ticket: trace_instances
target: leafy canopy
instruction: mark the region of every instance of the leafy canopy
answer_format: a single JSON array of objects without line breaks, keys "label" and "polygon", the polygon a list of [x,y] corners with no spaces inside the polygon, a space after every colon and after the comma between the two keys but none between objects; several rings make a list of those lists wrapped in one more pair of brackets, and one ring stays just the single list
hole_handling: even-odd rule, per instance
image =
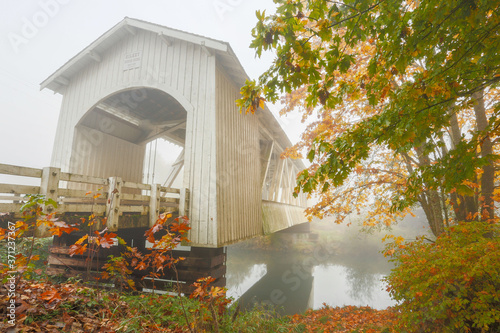
[{"label": "leafy canopy", "polygon": [[357,167],[368,160],[375,149],[389,150],[394,156],[419,152],[420,156],[429,156],[446,148],[451,152],[432,158],[431,162],[418,164],[409,171],[403,185],[393,191],[390,199],[393,210],[401,210],[417,202],[422,191],[440,188],[444,194],[457,190],[463,195],[470,194],[470,187],[464,186],[464,182],[477,179],[478,169],[493,163],[498,157],[492,153],[477,154],[486,138],[493,138],[498,134],[500,105],[498,98],[487,100],[487,125],[479,130],[476,123],[464,124],[461,140],[454,145],[450,145],[452,118],[465,110],[471,110],[478,102],[478,94],[485,97],[497,89],[500,78],[498,70],[500,64],[499,1],[475,0],[459,1],[383,1],[274,0],[277,5],[276,14],[257,13],[258,22],[253,31],[254,40],[251,45],[259,56],[265,49],[276,52],[274,63],[256,82],[247,82],[238,105],[246,112],[254,112],[264,99],[275,103],[282,95],[301,90],[304,96],[302,106],[308,116],[319,110],[350,110],[361,107],[372,110],[359,117],[354,117],[333,139],[328,133],[332,126],[314,133],[307,158],[311,161],[321,159],[316,169],[303,171],[298,177],[296,191],[312,192],[345,185]]}]

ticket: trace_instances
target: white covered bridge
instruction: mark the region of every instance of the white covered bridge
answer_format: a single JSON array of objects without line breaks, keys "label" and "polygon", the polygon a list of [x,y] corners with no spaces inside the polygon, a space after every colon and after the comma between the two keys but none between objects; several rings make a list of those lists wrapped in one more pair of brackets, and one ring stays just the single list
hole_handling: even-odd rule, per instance
[{"label": "white covered bridge", "polygon": [[[63,96],[52,160],[52,172],[48,177],[31,169],[31,176],[41,175],[42,183],[39,189],[43,194],[50,178],[57,175],[55,187],[59,193],[56,199],[63,203],[70,190],[82,192],[90,187],[81,182],[71,183],[77,179],[90,179],[92,184],[106,186],[106,193],[112,187],[122,190],[122,204],[107,213],[115,216],[111,229],[127,228],[119,218],[130,210],[124,202],[136,199],[150,200],[151,204],[142,207],[142,214],[150,214],[145,227],[155,221],[162,202],[180,202],[180,215],[187,214],[191,225],[190,238],[194,247],[219,247],[258,235],[277,231],[305,222],[304,213],[306,198],[302,194],[296,199],[292,195],[296,174],[305,167],[300,160],[280,159],[281,151],[292,144],[268,109],[260,110],[254,115],[241,115],[234,101],[239,98],[240,88],[248,77],[228,43],[196,35],[135,19],[125,18],[66,63],[41,84],[41,89],[49,89]],[[163,138],[183,148],[164,185],[142,184],[146,144],[158,138]],[[183,167],[181,187],[178,191],[170,188]],[[15,174],[15,167],[2,165],[0,172]],[[173,193],[181,197],[174,200],[165,199],[164,193]],[[63,206],[64,210],[71,211],[70,205]],[[4,183],[3,194],[9,188]]]}]

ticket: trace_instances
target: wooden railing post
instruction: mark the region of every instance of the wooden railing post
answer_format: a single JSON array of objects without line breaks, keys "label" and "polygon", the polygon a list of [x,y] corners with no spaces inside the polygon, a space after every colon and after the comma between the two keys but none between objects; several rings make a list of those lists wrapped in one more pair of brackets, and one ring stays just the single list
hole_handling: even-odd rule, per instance
[{"label": "wooden railing post", "polygon": [[161,189],[160,191],[161,186],[158,184],[152,184],[151,187],[150,197],[149,218],[149,225],[150,227],[154,226],[158,218],[159,214],[160,205]]},{"label": "wooden railing post", "polygon": [[188,216],[189,214],[189,190],[185,188],[181,188],[180,190],[179,209],[179,216]]},{"label": "wooden railing post", "polygon": [[[60,175],[60,168],[44,167],[42,173],[40,187],[40,194],[44,194],[46,199],[51,199],[58,203],[58,191]],[[44,226],[40,226],[35,232],[35,237],[47,237],[51,236],[51,234],[48,229],[48,228]],[[48,205],[43,207],[44,213],[50,213],[54,212],[54,208],[52,205]]]},{"label": "wooden railing post", "polygon": [[109,186],[108,193],[108,197],[106,205],[106,214],[107,220],[106,225],[109,231],[117,231],[119,226],[120,206],[120,195],[123,183],[121,177],[109,177],[108,180]]}]

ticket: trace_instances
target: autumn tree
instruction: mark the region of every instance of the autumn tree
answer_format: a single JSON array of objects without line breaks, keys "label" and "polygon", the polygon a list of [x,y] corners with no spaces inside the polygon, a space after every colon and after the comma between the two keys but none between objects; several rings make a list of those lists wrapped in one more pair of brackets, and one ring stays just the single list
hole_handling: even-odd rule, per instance
[{"label": "autumn tree", "polygon": [[242,99],[237,101],[244,112],[254,112],[264,100],[276,102],[282,95],[287,105],[284,112],[299,108],[305,119],[317,117],[309,126],[300,143],[287,153],[291,157],[299,157],[302,148],[313,165],[298,175],[296,191],[319,194],[319,204],[308,212],[313,215],[338,214],[340,220],[359,204],[373,204],[368,222],[374,224],[381,220],[388,224],[397,212],[402,212],[418,202],[423,207],[434,235],[442,234],[446,221],[453,219],[494,221],[495,217],[495,167],[500,105],[498,93],[500,56],[499,1],[476,0],[456,1],[376,1],[276,0],[278,10],[273,15],[257,12],[258,22],[254,29],[252,46],[259,57],[264,50],[273,50],[277,54],[272,65],[256,82],[248,82],[242,89]]}]

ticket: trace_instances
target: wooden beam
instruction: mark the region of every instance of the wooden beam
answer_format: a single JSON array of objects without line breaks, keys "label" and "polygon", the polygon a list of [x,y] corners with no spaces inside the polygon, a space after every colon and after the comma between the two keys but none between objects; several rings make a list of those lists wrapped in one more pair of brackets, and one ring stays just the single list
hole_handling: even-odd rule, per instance
[{"label": "wooden beam", "polygon": [[128,112],[126,112],[108,104],[101,102],[95,107],[110,114],[122,120],[132,124],[136,126],[140,127],[142,120],[138,118],[133,116]]},{"label": "wooden beam", "polygon": [[187,121],[183,121],[183,122],[178,123],[174,126],[163,130],[163,131],[160,132],[150,136],[137,143],[139,145],[141,145],[153,140],[160,138],[168,134],[173,132],[178,129],[183,128],[185,128],[186,122]]},{"label": "wooden beam", "polygon": [[84,175],[61,172],[60,176],[60,180],[62,181],[66,181],[80,183],[85,183],[97,185],[107,186],[108,184],[108,179],[98,177],[88,176]]},{"label": "wooden beam", "polygon": [[20,210],[23,204],[17,203],[0,203],[0,212],[5,213],[13,212],[14,213],[19,214],[20,212]]},{"label": "wooden beam", "polygon": [[[60,207],[63,204],[90,204],[101,205],[105,205],[107,199],[102,197],[95,199],[91,196],[87,196],[89,197],[71,197],[59,198],[58,201]],[[58,206],[57,212],[59,213],[59,208]],[[63,190],[64,189],[59,189],[59,191]]]},{"label": "wooden beam", "polygon": [[108,195],[108,201],[106,206],[107,226],[110,231],[117,231],[119,227],[120,203],[120,195],[122,191],[122,187],[123,183],[120,177],[110,177],[108,180],[109,184]]},{"label": "wooden beam", "polygon": [[188,216],[189,218],[189,213],[190,195],[189,190],[183,187],[180,191],[179,210],[179,216]]},{"label": "wooden beam", "polygon": [[167,133],[169,134],[164,134],[163,136],[166,140],[179,146],[184,147],[185,143],[185,139],[178,136],[172,133]]},{"label": "wooden beam", "polygon": [[92,213],[96,215],[103,215],[106,211],[106,206],[102,205],[86,204],[62,204],[58,206],[58,213],[75,213],[79,212],[86,213]]},{"label": "wooden beam", "polygon": [[181,123],[186,122],[183,120],[176,119],[174,120],[168,120],[160,122],[155,122],[154,125],[158,127],[173,126],[174,126]]},{"label": "wooden beam", "polygon": [[79,198],[89,200],[94,200],[92,196],[91,195],[87,196],[85,195],[89,192],[86,190],[67,189],[59,188],[58,191],[60,197],[67,197],[68,199],[72,197],[75,198]]},{"label": "wooden beam", "polygon": [[136,29],[133,27],[129,25],[125,25],[125,29],[133,36],[137,35],[136,34]]},{"label": "wooden beam", "polygon": [[136,182],[123,181],[122,186],[122,187],[135,189],[146,190],[151,190],[151,186],[150,184],[134,183]]},{"label": "wooden beam", "polygon": [[66,78],[62,76],[60,76],[56,78],[57,83],[58,83],[65,86],[69,85],[70,82],[69,79]]},{"label": "wooden beam", "polygon": [[228,52],[228,44],[204,37],[173,29],[146,22],[129,19],[128,24],[132,25],[138,28],[157,33],[162,32],[172,38],[183,40],[195,44],[201,44],[201,42],[205,42],[206,46],[210,48],[223,52]]},{"label": "wooden beam", "polygon": [[281,176],[283,169],[284,161],[278,157],[277,160],[276,166],[274,172],[272,183],[272,187],[270,191],[270,196],[273,201],[277,201],[279,193],[279,191],[281,180]]},{"label": "wooden beam", "polygon": [[147,205],[134,206],[132,205],[128,206],[122,205],[119,209],[120,213],[138,213],[142,215],[148,215],[149,211],[150,211],[150,207]]},{"label": "wooden beam", "polygon": [[160,198],[161,192],[159,183],[154,185],[151,185],[150,202],[149,207],[150,205],[149,214],[149,226],[152,227],[155,225],[157,220],[158,220],[160,204]]},{"label": "wooden beam", "polygon": [[202,49],[205,54],[209,57],[213,56],[212,52],[209,50],[205,44],[205,41],[201,41],[201,45],[200,43]]},{"label": "wooden beam", "polygon": [[172,166],[172,168],[168,175],[166,180],[163,185],[165,187],[170,188],[178,175],[184,164],[184,152],[185,150],[183,149]]},{"label": "wooden beam", "polygon": [[[57,202],[58,198],[58,188],[59,186],[60,168],[47,167],[43,169],[41,180],[40,190],[40,194],[45,195],[45,199],[50,200]],[[44,227],[40,226],[35,231],[35,237],[47,237],[51,236],[51,234],[48,227]],[[45,213],[52,213],[56,208],[52,205],[47,205],[42,208]]]},{"label": "wooden beam", "polygon": [[102,61],[102,57],[96,52],[92,50],[90,52],[89,50],[87,54],[89,55],[90,59],[91,58],[95,61],[99,63]]},{"label": "wooden beam", "polygon": [[264,153],[261,160],[263,161],[261,172],[262,177],[261,182],[262,187],[263,189],[264,185],[267,175],[272,156],[272,154],[274,147],[274,141],[269,141],[271,142],[266,145],[266,149],[262,152]]},{"label": "wooden beam", "polygon": [[[58,257],[51,255],[48,259],[48,264],[51,265],[67,266],[72,267],[82,268],[99,269],[105,263],[99,263],[96,261],[90,262],[90,263],[84,259],[71,258],[65,257]],[[83,273],[85,272],[80,272]]]},{"label": "wooden beam", "polygon": [[150,201],[150,197],[151,196],[138,194],[122,193],[121,197],[122,201],[124,200],[139,201],[144,202],[148,202]]},{"label": "wooden beam", "polygon": [[0,196],[0,201],[11,201],[17,203],[23,201],[21,200],[25,200],[23,199],[25,198],[18,195],[10,196],[4,195],[6,196]]},{"label": "wooden beam", "polygon": [[231,71],[237,72],[243,75],[244,71],[238,64],[230,64],[226,62],[226,63],[223,64],[223,67],[230,70]]},{"label": "wooden beam", "polygon": [[0,193],[24,194],[39,194],[40,192],[40,187],[38,186],[21,185],[5,184],[0,184]]},{"label": "wooden beam", "polygon": [[[275,132],[271,132],[266,126],[267,123],[260,122],[262,126],[259,127],[259,130],[262,130],[267,136],[273,140],[275,145],[278,149],[280,153],[285,150],[283,149],[284,148],[280,145],[276,138]],[[262,121],[267,121],[264,119],[262,119]],[[260,118],[259,120],[261,120]]]},{"label": "wooden beam", "polygon": [[288,160],[290,159],[286,159],[287,163],[286,170],[286,177],[287,181],[286,182],[286,186],[284,187],[284,191],[285,191],[283,200],[285,203],[292,204],[292,192],[293,178],[291,168],[292,170],[292,163]]},{"label": "wooden beam", "polygon": [[174,39],[166,35],[161,31],[158,34],[159,36],[162,40],[168,47],[171,47],[173,45],[174,41]]},{"label": "wooden beam", "polygon": [[179,194],[181,190],[176,188],[171,188],[162,186],[161,189],[162,192],[170,193],[174,193]]},{"label": "wooden beam", "polygon": [[21,176],[37,178],[41,178],[42,174],[42,170],[33,168],[16,166],[7,164],[0,164],[0,174],[4,174],[11,175]]},{"label": "wooden beam", "polygon": [[170,203],[179,204],[180,200],[181,199],[176,198],[166,197],[161,197],[160,200],[161,203]]},{"label": "wooden beam", "polygon": [[[60,176],[60,168],[47,167],[43,169],[41,180],[40,190],[40,194],[45,195],[46,199],[57,201],[58,195],[58,191]],[[47,210],[51,211],[53,208]]]}]

